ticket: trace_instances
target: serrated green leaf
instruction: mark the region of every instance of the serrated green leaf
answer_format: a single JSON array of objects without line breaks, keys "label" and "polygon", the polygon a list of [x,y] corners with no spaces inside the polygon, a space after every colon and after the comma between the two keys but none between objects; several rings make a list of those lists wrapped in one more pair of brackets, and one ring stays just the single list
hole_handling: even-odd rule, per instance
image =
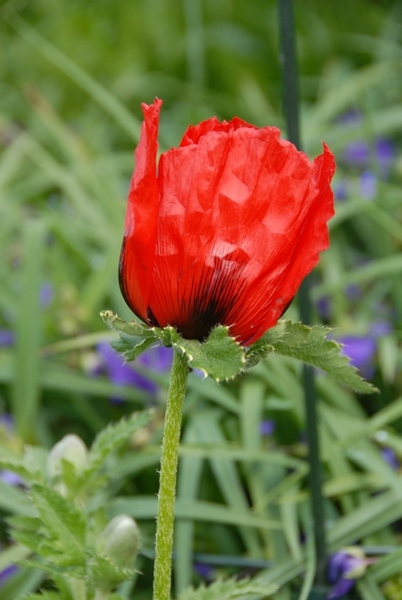
[{"label": "serrated green leaf", "polygon": [[250,349],[247,356],[247,367],[254,365],[257,357],[263,357],[269,354],[274,349],[275,353],[294,358],[322,370],[340,383],[359,393],[376,393],[376,388],[362,378],[355,367],[351,366],[348,357],[341,354],[341,344],[327,338],[331,330],[327,327],[319,326],[310,327],[298,322],[287,320],[278,322],[276,326],[268,330]]},{"label": "serrated green leaf", "polygon": [[32,551],[36,551],[42,539],[42,535],[38,533],[42,523],[39,518],[23,516],[9,517],[8,522],[12,529],[12,536],[15,541],[23,545]]},{"label": "serrated green leaf", "polygon": [[0,479],[0,507],[9,512],[23,514],[31,516],[36,516],[36,512],[30,501],[26,492],[17,487],[12,487]]},{"label": "serrated green leaf", "polygon": [[82,554],[75,548],[71,548],[66,549],[62,541],[59,540],[55,541],[53,540],[49,543],[42,539],[37,549],[37,551],[43,559],[46,569],[50,567],[57,570],[57,572],[68,570],[77,574],[84,574],[84,562],[82,558]]},{"label": "serrated green leaf", "polygon": [[246,579],[239,580],[233,578],[225,581],[219,579],[207,587],[203,584],[197,589],[191,588],[187,589],[179,596],[178,600],[233,600],[241,598],[245,600],[251,597],[254,599],[255,597],[264,598],[276,592],[278,588],[272,585],[266,585]]},{"label": "serrated green leaf", "polygon": [[13,564],[19,564],[19,562],[27,557],[30,551],[23,545],[17,544],[13,544],[13,545],[0,552],[0,573],[9,566]]},{"label": "serrated green leaf", "polygon": [[45,481],[46,463],[49,452],[45,449],[41,447],[28,446],[25,448],[24,459],[24,463],[26,467],[30,470],[31,474],[31,481]]},{"label": "serrated green leaf", "polygon": [[52,556],[48,559],[44,559],[41,557],[37,558],[34,556],[29,559],[21,561],[21,566],[30,569],[39,569],[47,574],[49,578],[51,578],[55,581],[60,578],[68,576],[69,577],[79,579],[84,579],[85,575],[85,569],[84,565],[69,565],[71,564],[63,565],[64,564],[58,565],[56,561],[60,558],[60,554],[58,554],[54,561]]},{"label": "serrated green leaf", "polygon": [[29,531],[34,532],[38,531],[42,523],[40,519],[36,517],[22,516],[16,516],[8,518],[8,522],[14,529],[23,529]]},{"label": "serrated green leaf", "polygon": [[112,589],[124,581],[131,579],[135,572],[136,572],[134,568],[130,569],[123,569],[106,557],[104,556],[96,555],[91,562],[90,569],[91,573],[90,578],[95,588],[108,589]]},{"label": "serrated green leaf", "polygon": [[120,338],[111,342],[112,347],[123,354],[127,361],[135,360],[138,356],[153,344],[158,341],[159,336],[156,334],[155,329],[141,324],[134,321],[130,322],[126,322],[109,310],[100,313],[101,318],[110,329],[118,333]]},{"label": "serrated green leaf", "polygon": [[138,356],[146,350],[152,345],[155,344],[155,340],[152,338],[145,338],[136,343],[134,338],[128,335],[126,339],[122,337],[118,339],[111,342],[111,346],[117,351],[123,354],[127,362],[135,360]]},{"label": "serrated green leaf", "polygon": [[158,341],[159,336],[156,334],[154,329],[145,325],[132,321],[128,323],[116,315],[110,310],[106,310],[100,313],[100,315],[104,322],[109,328],[119,334],[119,339],[111,341],[111,346],[119,352],[121,352],[127,361],[135,360],[138,356],[153,344]]},{"label": "serrated green leaf", "polygon": [[68,560],[69,564],[85,564],[85,558],[84,547],[86,531],[86,523],[84,514],[73,503],[68,501],[54,490],[48,487],[35,484],[31,491],[31,496],[33,503],[38,511],[43,524],[42,530],[45,535],[37,551],[46,556],[48,555],[48,549],[46,539],[52,540],[50,548],[54,554],[60,553]]},{"label": "serrated green leaf", "polygon": [[23,463],[23,459],[20,460],[16,459],[0,459],[0,469],[8,470],[18,475],[26,481],[31,481],[31,474],[28,470]]},{"label": "serrated green leaf", "polygon": [[109,310],[101,311],[100,315],[102,319],[109,328],[119,333],[123,333],[138,339],[139,342],[142,338],[155,337],[153,329],[134,321],[130,322],[125,321]]},{"label": "serrated green leaf", "polygon": [[30,550],[30,551],[35,552],[40,544],[43,538],[39,534],[22,530],[12,530],[12,537],[14,541],[24,546]]},{"label": "serrated green leaf", "polygon": [[89,469],[85,470],[82,476],[84,480],[88,478],[90,474],[100,469],[104,462],[111,452],[116,450],[125,443],[134,432],[138,429],[145,426],[150,420],[152,415],[152,411],[143,411],[131,414],[127,419],[126,417],[115,423],[111,423],[98,434],[92,446],[89,451],[89,460],[90,464]]},{"label": "serrated green leaf", "polygon": [[207,375],[218,381],[231,379],[241,372],[245,364],[245,350],[235,339],[228,334],[230,328],[222,326],[217,326],[211,332],[207,339],[202,343],[196,340],[186,340],[181,338],[172,345],[179,348],[185,353],[190,367],[201,370]]},{"label": "serrated green leaf", "polygon": [[9,458],[9,456],[0,458],[0,468],[14,472],[21,477],[27,482],[39,482],[44,481],[44,472],[46,459],[48,452],[41,448],[27,446],[23,456],[19,457],[14,456]]}]

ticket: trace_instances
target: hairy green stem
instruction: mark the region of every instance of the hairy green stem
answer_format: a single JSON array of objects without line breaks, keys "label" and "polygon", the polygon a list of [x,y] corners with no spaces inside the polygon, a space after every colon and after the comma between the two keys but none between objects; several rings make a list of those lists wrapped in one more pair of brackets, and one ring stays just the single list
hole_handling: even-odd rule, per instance
[{"label": "hairy green stem", "polygon": [[182,410],[189,370],[186,359],[178,349],[174,354],[167,403],[162,448],[158,505],[154,575],[154,583],[153,600],[170,600],[174,519],[174,505],[175,501],[179,443],[180,437],[182,417]]}]

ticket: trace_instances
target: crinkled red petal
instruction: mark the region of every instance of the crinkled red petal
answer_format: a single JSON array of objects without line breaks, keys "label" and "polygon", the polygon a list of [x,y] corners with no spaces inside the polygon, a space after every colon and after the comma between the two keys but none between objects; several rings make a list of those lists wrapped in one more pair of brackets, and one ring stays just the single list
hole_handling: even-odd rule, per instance
[{"label": "crinkled red petal", "polygon": [[273,326],[295,294],[302,280],[318,262],[319,252],[328,247],[327,222],[333,213],[333,198],[329,183],[334,171],[334,159],[328,148],[312,163],[291,144],[279,138],[280,132],[274,128],[256,128],[236,118],[228,123],[210,119],[188,129],[179,147],[170,150],[161,156],[157,179],[155,173],[156,135],[150,133],[155,119],[146,116],[146,130],[141,137],[139,156],[147,167],[135,172],[129,199],[130,211],[126,223],[127,242],[123,255],[123,286],[128,303],[137,315],[155,326],[173,325],[187,338],[205,339],[213,325],[226,324],[242,344],[249,344],[257,340],[269,327]]},{"label": "crinkled red petal", "polygon": [[135,152],[135,168],[130,186],[125,222],[125,230],[120,259],[119,278],[122,293],[127,303],[136,315],[146,322],[148,305],[152,283],[159,208],[159,190],[156,172],[156,159],[158,147],[158,131],[159,117],[162,101],[157,98],[154,103],[150,105],[142,104],[144,119],[141,130],[140,140]]}]

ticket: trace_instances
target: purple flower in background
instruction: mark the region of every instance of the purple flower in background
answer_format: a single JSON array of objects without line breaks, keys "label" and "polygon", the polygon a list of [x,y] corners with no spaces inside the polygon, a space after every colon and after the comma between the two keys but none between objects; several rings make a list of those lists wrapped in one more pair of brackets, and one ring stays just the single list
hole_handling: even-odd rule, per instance
[{"label": "purple flower in background", "polygon": [[374,374],[374,359],[377,348],[377,344],[375,339],[368,335],[346,335],[337,337],[337,341],[343,344],[342,353],[350,358],[351,364],[359,370],[365,378],[370,379]]},{"label": "purple flower in background", "polygon": [[352,365],[359,369],[362,374],[365,378],[370,379],[374,374],[374,361],[377,348],[377,342],[378,338],[388,334],[392,331],[392,327],[388,321],[382,320],[373,323],[370,328],[367,334],[362,335],[346,334],[334,338],[343,345],[342,353],[350,358]]},{"label": "purple flower in background", "polygon": [[352,283],[352,284],[347,285],[345,289],[345,293],[348,299],[352,301],[360,300],[362,296],[362,290],[360,286]]},{"label": "purple flower in background", "polygon": [[367,565],[374,563],[377,559],[368,559],[360,548],[356,546],[352,546],[340,550],[332,555],[329,560],[328,567],[328,578],[330,582],[334,584],[327,596],[327,600],[336,600],[346,595],[353,587],[356,580],[364,575]]},{"label": "purple flower in background", "polygon": [[8,329],[4,328],[0,329],[0,346],[10,346],[14,344],[15,338],[14,332]]},{"label": "purple flower in background", "polygon": [[[378,175],[383,181],[388,178],[391,167],[395,160],[396,154],[394,144],[389,140],[385,138],[378,138],[372,147],[366,142],[362,140],[357,140],[348,144],[344,151],[343,156],[344,161],[349,165],[362,170],[359,179],[359,187],[361,195],[368,199],[374,199],[377,193],[377,187]],[[340,199],[344,199],[342,195],[342,188],[341,188]],[[378,170],[374,169],[377,164]],[[346,182],[344,186],[346,191]]]},{"label": "purple flower in background", "polygon": [[351,166],[353,166],[365,169],[371,166],[373,158],[380,168],[380,173],[382,177],[386,178],[396,156],[394,144],[389,140],[385,138],[378,138],[372,147],[366,142],[362,140],[357,140],[350,143],[346,146],[343,155],[344,160]]},{"label": "purple flower in background", "polygon": [[380,168],[380,172],[383,179],[385,179],[388,177],[389,171],[396,157],[396,150],[394,145],[389,139],[385,138],[377,138],[375,145],[375,152],[377,161]]},{"label": "purple flower in background", "polygon": [[381,449],[381,453],[384,459],[392,469],[397,470],[399,470],[400,466],[400,463],[393,449],[389,447],[385,447]]},{"label": "purple flower in background", "polygon": [[0,588],[14,575],[17,573],[18,569],[19,568],[15,565],[11,565],[0,571]]},{"label": "purple flower in background", "polygon": [[356,126],[362,118],[362,114],[360,110],[356,108],[353,108],[342,114],[335,119],[335,123],[351,126]]},{"label": "purple flower in background", "polygon": [[323,320],[328,321],[330,318],[332,314],[332,305],[331,298],[327,296],[321,296],[316,302],[316,309],[319,315]]},{"label": "purple flower in background", "polygon": [[364,141],[360,140],[356,140],[348,144],[345,149],[343,154],[343,158],[345,162],[352,166],[363,168],[367,167],[370,161],[370,152],[369,145]]},{"label": "purple flower in background", "polygon": [[44,283],[43,283],[40,289],[40,304],[42,308],[46,308],[52,303],[53,297],[53,287],[51,283],[50,282],[46,282]]},{"label": "purple flower in background", "polygon": [[[0,470],[0,480],[1,480],[8,485],[13,486],[24,485],[24,481],[20,476],[13,472],[8,470]],[[9,414],[5,413],[0,415],[0,427],[3,431],[2,433],[11,438],[13,434],[14,424],[13,417]]]},{"label": "purple flower in background", "polygon": [[[358,190],[362,197],[372,201],[377,195],[377,189],[378,179],[383,180],[387,180],[391,169],[396,157],[396,151],[395,146],[392,141],[384,137],[379,137],[368,142],[363,139],[356,139],[346,145],[340,157],[344,164],[355,169],[360,173],[358,177]],[[361,124],[363,119],[362,113],[357,110],[351,110],[346,113],[337,119],[337,122],[345,126],[350,129]],[[348,197],[347,182],[344,178],[335,190],[335,197],[339,200],[344,200]]]},{"label": "purple flower in background", "polygon": [[392,331],[392,327],[390,323],[388,321],[384,320],[379,320],[381,321],[376,321],[371,324],[370,329],[370,333],[373,337],[377,339],[377,338],[390,334]]},{"label": "purple flower in background", "polygon": [[1,427],[7,432],[11,433],[14,427],[14,421],[12,415],[7,413],[2,413],[4,414],[0,414],[0,427]]},{"label": "purple flower in background", "polygon": [[[152,393],[156,393],[158,389],[158,385],[148,377],[137,372],[126,362],[121,354],[113,349],[108,342],[101,342],[97,347],[97,351],[101,361],[101,370],[106,373],[113,384],[119,386],[131,386],[139,388]],[[172,358],[172,350],[163,346],[157,346],[146,351],[136,359],[136,363],[149,369],[152,369],[160,373],[165,373],[170,369]],[[114,397],[111,401],[118,402],[123,401],[120,397]]]},{"label": "purple flower in background", "polygon": [[366,199],[371,200],[375,198],[377,194],[377,177],[373,172],[369,170],[365,170],[361,174],[359,178],[359,186],[361,195]]},{"label": "purple flower in background", "polygon": [[214,571],[212,567],[211,566],[204,563],[194,563],[193,567],[195,572],[200,576],[198,577],[200,577],[208,582],[210,582],[214,580]]},{"label": "purple flower in background", "polygon": [[343,201],[347,199],[349,192],[348,187],[348,183],[346,179],[342,179],[342,180],[334,184],[333,189],[336,201]]},{"label": "purple flower in background", "polygon": [[265,419],[267,420],[263,420],[260,424],[260,432],[263,437],[270,437],[273,433],[275,429],[276,425],[275,421],[272,419]]},{"label": "purple flower in background", "polygon": [[[330,321],[332,314],[332,299],[328,296],[321,296],[316,302],[316,308],[319,315],[323,320]],[[362,296],[362,291],[361,287],[356,284],[349,284],[345,289],[345,295],[351,302],[355,302],[360,300]]]},{"label": "purple flower in background", "polygon": [[11,471],[7,470],[1,470],[0,473],[0,479],[5,483],[8,485],[13,486],[17,486],[24,485],[24,482],[22,478],[17,474]]}]

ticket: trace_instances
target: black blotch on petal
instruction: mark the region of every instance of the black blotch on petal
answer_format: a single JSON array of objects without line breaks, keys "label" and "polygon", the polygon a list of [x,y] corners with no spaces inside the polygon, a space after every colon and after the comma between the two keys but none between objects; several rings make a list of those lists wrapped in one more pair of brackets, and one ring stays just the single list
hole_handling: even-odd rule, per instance
[{"label": "black blotch on petal", "polygon": [[227,322],[228,315],[236,304],[246,284],[241,275],[245,265],[217,258],[215,268],[206,267],[204,275],[197,284],[182,311],[182,317],[174,325],[184,338],[204,341],[215,326],[220,325],[233,325]]},{"label": "black blotch on petal", "polygon": [[182,325],[182,336],[188,339],[197,339],[201,341],[205,340],[211,331],[216,325],[224,323],[226,313],[230,307],[222,302],[222,299],[216,298],[197,298],[190,315],[185,324]]},{"label": "black blotch on petal", "polygon": [[154,315],[149,305],[147,308],[147,320],[149,325],[153,327],[160,327],[158,322]]}]

